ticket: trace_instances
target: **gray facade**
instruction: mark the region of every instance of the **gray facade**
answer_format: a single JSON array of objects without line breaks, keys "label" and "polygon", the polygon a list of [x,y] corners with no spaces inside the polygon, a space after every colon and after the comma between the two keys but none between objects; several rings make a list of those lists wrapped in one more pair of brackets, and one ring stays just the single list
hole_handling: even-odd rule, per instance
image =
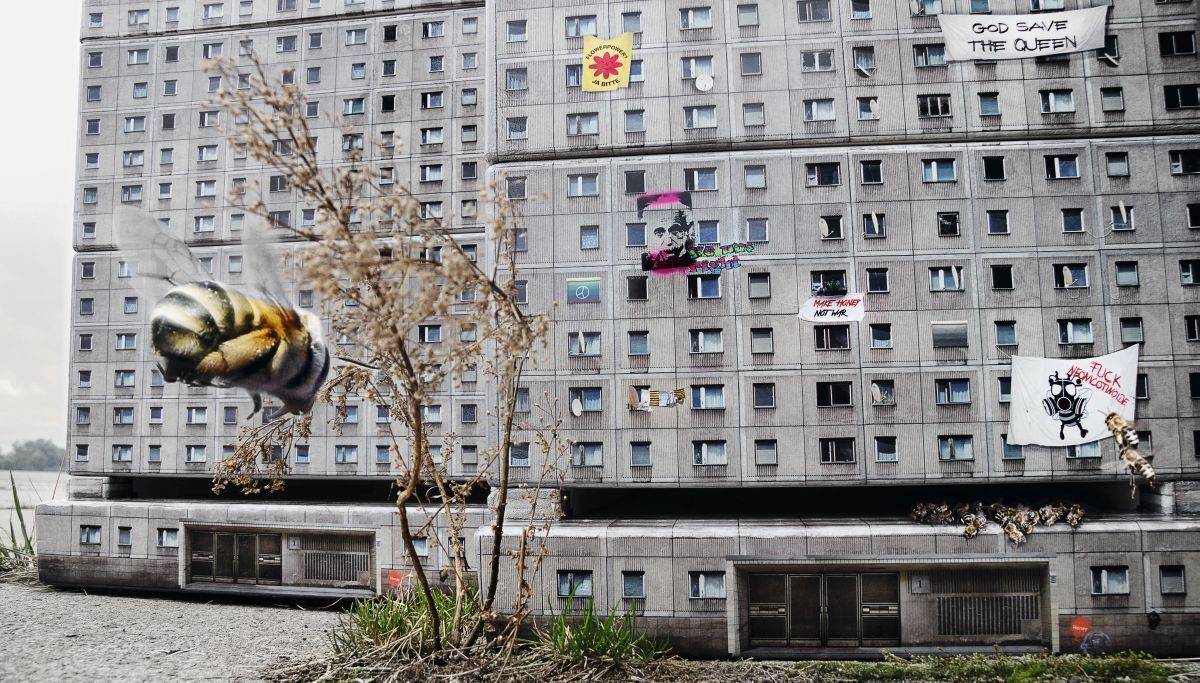
[{"label": "gray facade", "polygon": [[[239,283],[239,232],[249,220],[225,196],[240,186],[268,186],[270,174],[223,141],[232,121],[211,120],[205,58],[254,49],[272,76],[291,77],[310,95],[322,162],[342,161],[342,134],[323,117],[337,113],[367,140],[394,137],[394,148],[370,149],[371,162],[449,215],[466,243],[482,235],[467,209],[487,180],[502,177],[522,212],[525,247],[519,259],[531,311],[557,307],[551,346],[527,381],[530,395],[588,399],[563,427],[581,451],[564,466],[566,517],[551,529],[538,585],[556,610],[564,587],[586,588],[601,609],[628,607],[685,653],[728,654],[877,653],[880,647],[1135,648],[1194,654],[1198,610],[1185,578],[1200,571],[1200,520],[1186,515],[1200,469],[1200,155],[1195,0],[1111,6],[1106,49],[1049,61],[944,63],[935,13],[1027,13],[1022,0],[681,2],[416,2],[321,0],[88,2],[83,15],[69,435],[72,472],[109,482],[97,497],[38,507],[42,577],[59,584],[353,595],[395,588],[406,571],[388,508],[340,501],[270,505],[146,499],[147,492],[208,479],[251,408],[242,394],[157,382],[144,327],[154,302],[138,301],[110,229],[116,209],[133,205],[165,221],[221,279]],[[1010,356],[1088,357],[1133,345],[1142,344],[1136,426],[1166,490],[1147,499],[1175,513],[1103,514],[1075,530],[1051,527],[1014,550],[993,527],[975,539],[886,516],[864,518],[847,503],[840,520],[716,509],[622,510],[618,520],[570,513],[572,498],[653,500],[680,490],[736,493],[764,488],[803,499],[806,487],[877,499],[920,485],[931,499],[976,483],[1002,487],[1009,498],[1120,486],[1111,441],[1091,449],[1005,448]],[[683,275],[644,277],[637,194],[686,189],[704,242],[743,245],[737,263],[701,298]],[[391,463],[376,461],[376,406],[360,401],[356,420],[333,435],[325,406],[315,408],[313,437],[291,456],[293,481],[386,482]],[[576,84],[583,32],[606,36],[633,31],[637,79],[613,93],[584,93]],[[867,318],[839,333],[796,319],[801,305],[821,283],[836,280],[865,295]],[[497,438],[486,418],[463,422],[465,404],[487,415],[490,387],[469,381],[440,395],[440,432],[479,446]],[[643,413],[626,406],[631,389],[685,389],[682,405]],[[299,306],[321,308],[293,270],[299,247],[284,244],[284,287]],[[568,279],[600,278],[599,303],[568,303]],[[306,207],[288,193],[269,193],[269,207],[304,222]],[[477,466],[447,449],[442,458],[451,476],[471,475]],[[246,562],[215,569],[223,557],[255,557],[254,580],[238,585]],[[482,567],[479,542],[469,542],[471,567]],[[470,518],[487,529],[482,506]]]}]

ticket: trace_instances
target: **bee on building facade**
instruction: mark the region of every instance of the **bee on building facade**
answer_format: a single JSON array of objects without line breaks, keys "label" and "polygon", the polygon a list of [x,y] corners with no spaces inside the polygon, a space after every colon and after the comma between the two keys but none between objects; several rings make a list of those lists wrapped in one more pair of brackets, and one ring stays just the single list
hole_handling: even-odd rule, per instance
[{"label": "bee on building facade", "polygon": [[1105,419],[1105,424],[1112,433],[1118,450],[1118,456],[1121,462],[1126,466],[1132,477],[1140,476],[1144,477],[1147,483],[1153,486],[1155,481],[1155,473],[1154,469],[1147,459],[1136,450],[1140,440],[1137,433],[1129,423],[1117,413],[1113,412],[1108,414]]},{"label": "bee on building facade", "polygon": [[[138,284],[155,304],[150,317],[150,340],[165,382],[179,381],[191,386],[233,387],[248,391],[254,402],[253,415],[261,409],[263,393],[282,401],[282,411],[301,414],[310,410],[329,372],[332,359],[323,341],[320,319],[284,303],[269,284],[261,287],[236,287],[218,281],[202,269],[186,244],[164,232],[150,215],[126,211],[117,215],[117,243],[137,258]],[[260,257],[254,265],[260,282],[274,282],[270,258]]]}]

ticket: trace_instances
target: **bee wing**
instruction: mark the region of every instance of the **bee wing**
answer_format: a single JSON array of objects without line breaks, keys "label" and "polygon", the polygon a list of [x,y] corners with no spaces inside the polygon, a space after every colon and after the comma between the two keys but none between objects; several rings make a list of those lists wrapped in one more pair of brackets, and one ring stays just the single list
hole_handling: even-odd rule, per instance
[{"label": "bee wing", "polygon": [[287,257],[288,250],[280,246],[280,241],[267,233],[266,229],[261,227],[247,226],[242,235],[243,278],[244,286],[263,295],[268,299],[285,306],[289,299],[281,274],[281,264]]},{"label": "bee wing", "polygon": [[153,299],[158,299],[173,286],[189,282],[211,280],[212,276],[203,270],[189,248],[184,242],[165,231],[156,219],[146,212],[128,207],[122,207],[116,212],[114,229],[117,245],[123,254],[129,254],[133,263],[135,287],[149,295]]}]

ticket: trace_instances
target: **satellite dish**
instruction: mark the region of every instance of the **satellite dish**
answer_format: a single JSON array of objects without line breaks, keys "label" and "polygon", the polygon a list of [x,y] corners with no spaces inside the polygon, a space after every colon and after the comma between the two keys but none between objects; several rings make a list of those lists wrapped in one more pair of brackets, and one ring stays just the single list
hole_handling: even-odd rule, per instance
[{"label": "satellite dish", "polygon": [[869,69],[865,67],[859,65],[855,65],[855,70],[863,76],[866,77],[870,77],[873,75],[874,69],[872,68]]},{"label": "satellite dish", "polygon": [[577,397],[571,400],[570,405],[570,409],[573,416],[577,417],[581,416],[583,410],[582,401]]},{"label": "satellite dish", "polygon": [[828,238],[832,235],[832,231],[826,218],[822,217],[819,220],[820,230],[823,237]]},{"label": "satellite dish", "polygon": [[1128,209],[1123,200],[1119,200],[1119,206],[1118,206],[1122,221],[1123,224],[1129,224]]},{"label": "satellite dish", "polygon": [[708,92],[714,87],[714,80],[712,76],[707,74],[701,74],[696,77],[694,82],[696,89],[702,92]]},{"label": "satellite dish", "polygon": [[628,399],[628,403],[630,410],[637,410],[640,402],[640,398],[637,389],[631,386],[629,389]]},{"label": "satellite dish", "polygon": [[1067,265],[1063,265],[1061,269],[1062,274],[1063,286],[1066,287],[1071,287],[1073,284],[1073,278],[1070,269]]},{"label": "satellite dish", "polygon": [[1112,66],[1119,66],[1119,59],[1117,56],[1107,53],[1102,53],[1099,58],[1103,60],[1107,63]]},{"label": "satellite dish", "polygon": [[875,403],[880,404],[884,402],[883,396],[881,391],[877,383],[872,382],[870,390],[872,398]]},{"label": "satellite dish", "polygon": [[921,16],[925,14],[925,9],[923,5],[917,0],[910,0],[910,7],[912,16]]}]

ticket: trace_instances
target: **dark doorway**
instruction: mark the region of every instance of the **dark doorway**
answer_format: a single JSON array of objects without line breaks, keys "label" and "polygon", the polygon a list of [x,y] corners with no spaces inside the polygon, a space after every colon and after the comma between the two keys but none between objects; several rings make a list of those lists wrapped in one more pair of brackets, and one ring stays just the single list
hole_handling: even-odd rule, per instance
[{"label": "dark doorway", "polygon": [[895,573],[764,574],[748,574],[747,580],[749,611],[748,627],[751,646],[833,647],[885,646],[896,645],[900,642],[899,575]]},{"label": "dark doorway", "polygon": [[203,530],[188,530],[188,547],[190,551],[189,582],[234,583],[280,585],[282,576],[281,549],[281,535],[265,533],[225,533]]}]

